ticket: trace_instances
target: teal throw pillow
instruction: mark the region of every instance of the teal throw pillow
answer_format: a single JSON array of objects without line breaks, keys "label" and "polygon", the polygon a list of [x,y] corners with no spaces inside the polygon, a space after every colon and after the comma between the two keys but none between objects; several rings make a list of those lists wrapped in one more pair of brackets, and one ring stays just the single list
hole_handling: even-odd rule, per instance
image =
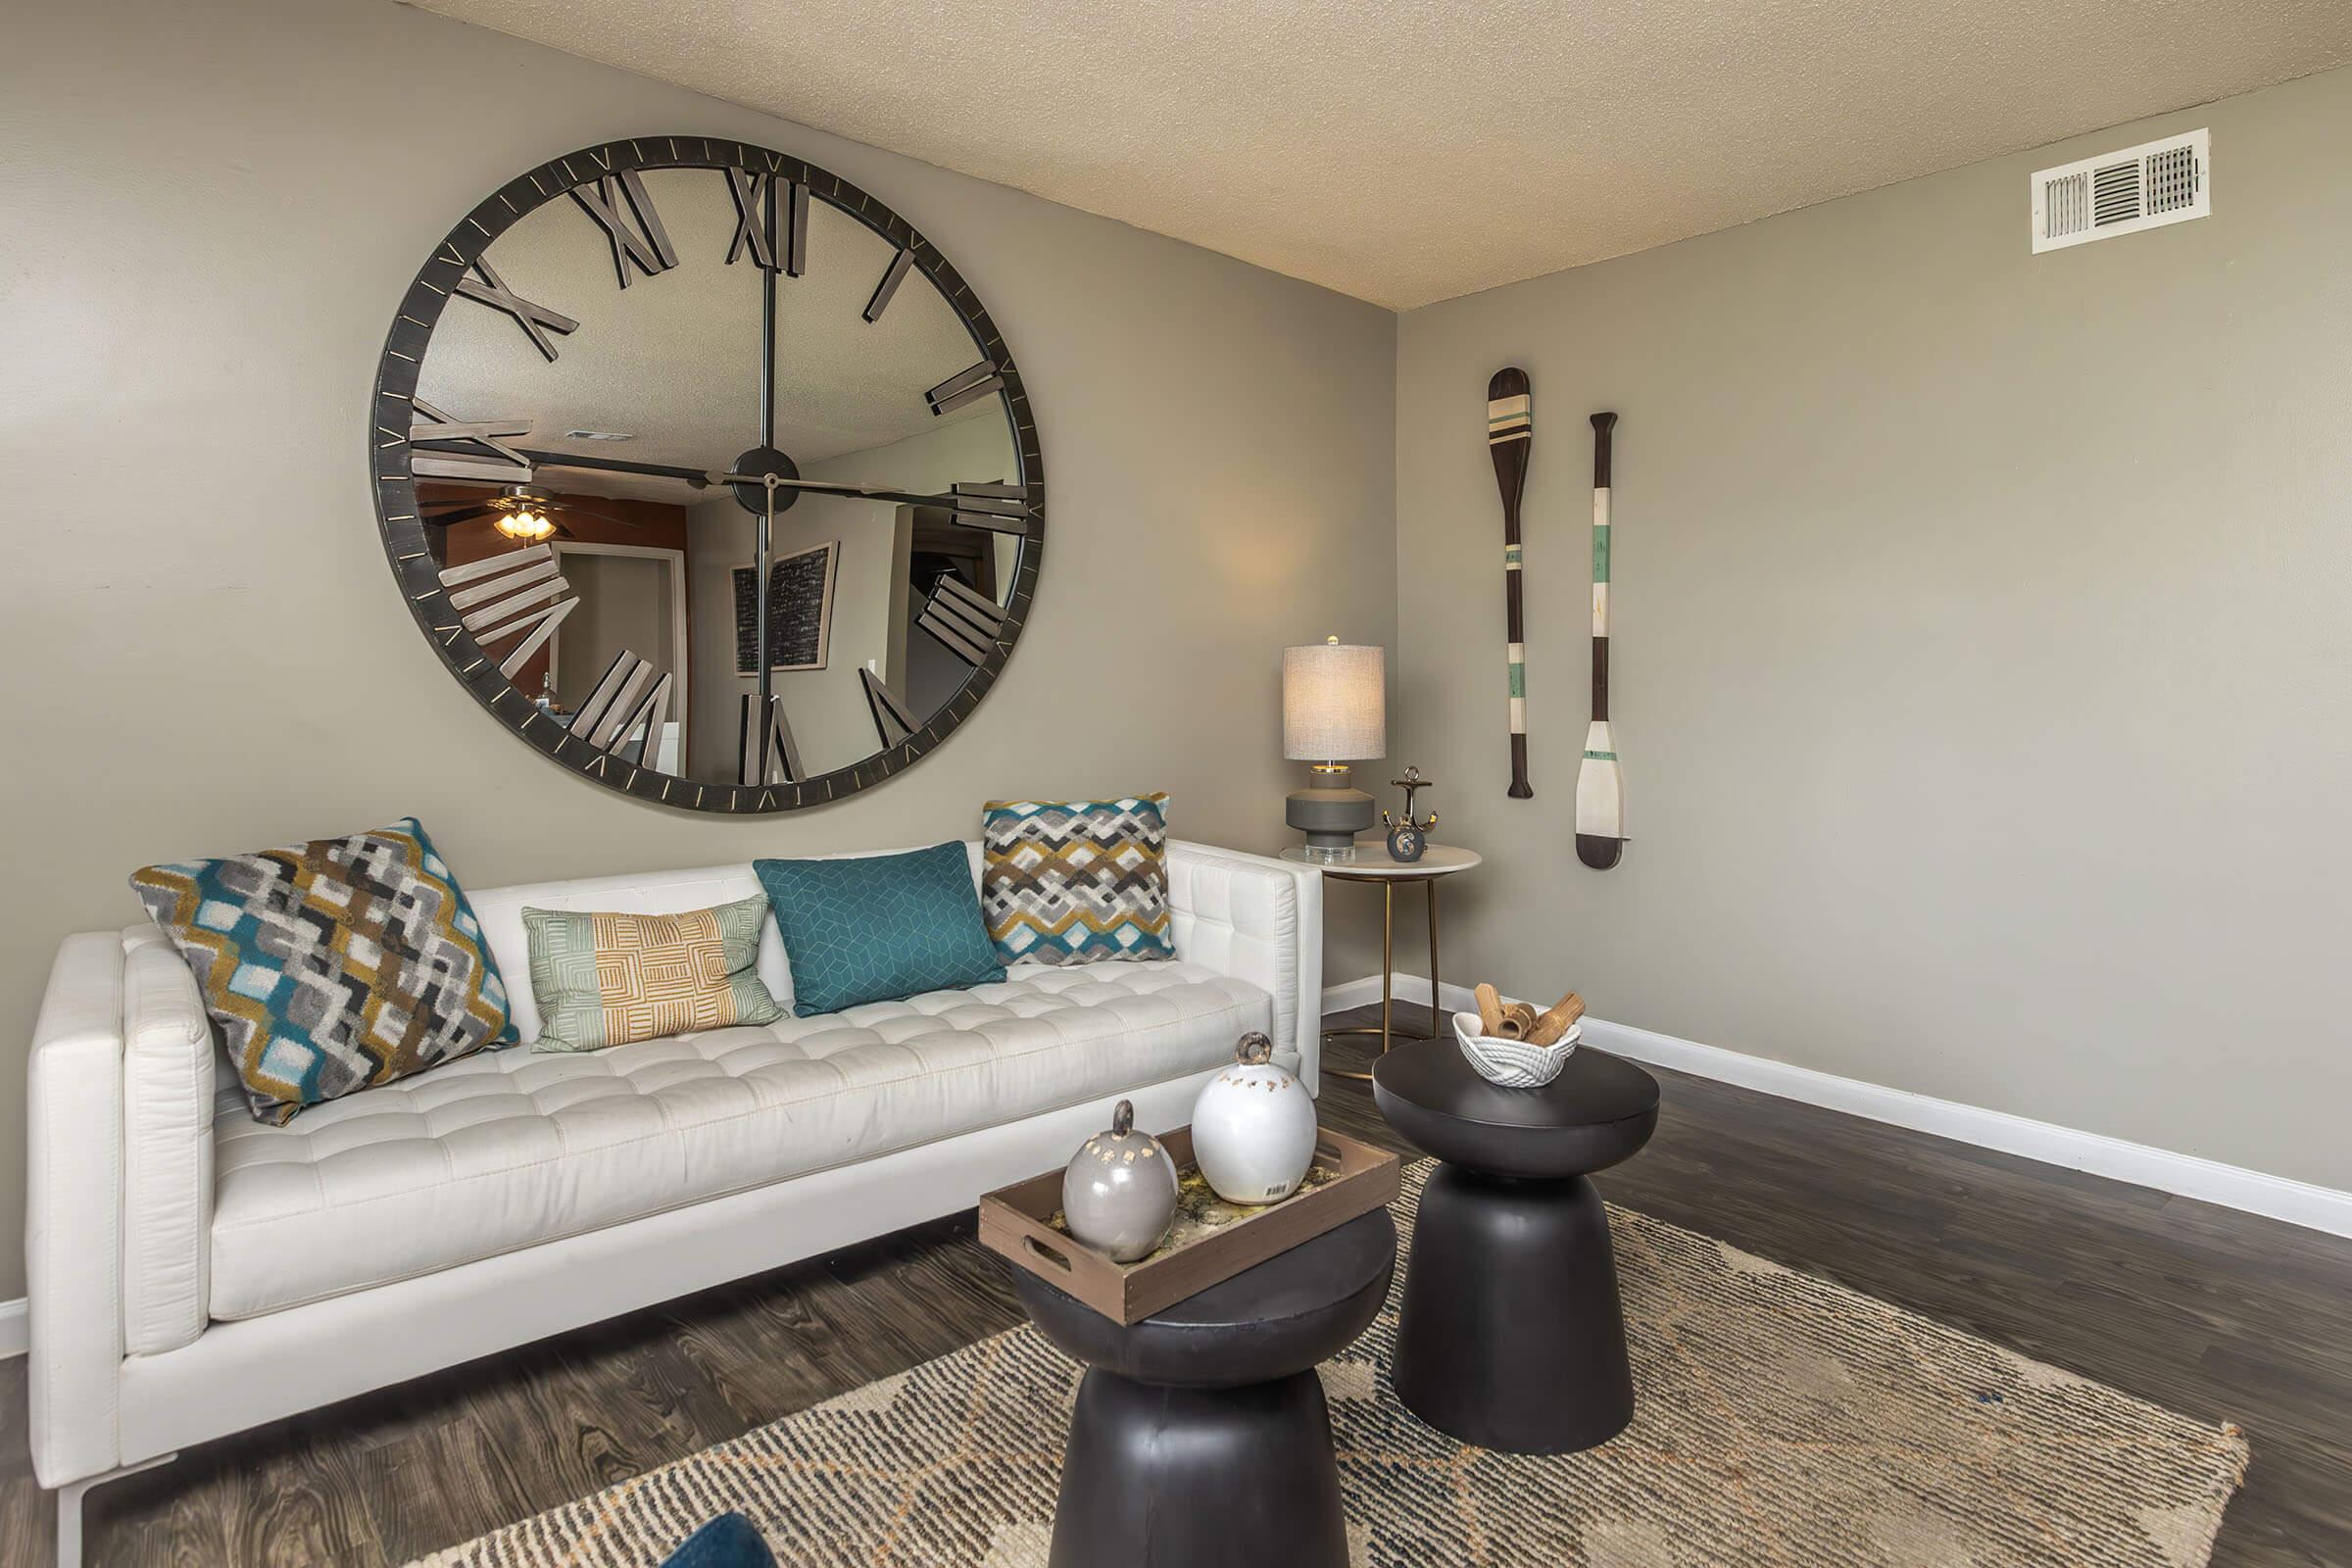
[{"label": "teal throw pillow", "polygon": [[753,866],[775,915],[793,976],[795,1014],[805,1017],[871,1002],[1004,980],[1004,976],[982,915],[966,848],[952,841],[926,850],[892,855],[819,859],[760,859]]}]

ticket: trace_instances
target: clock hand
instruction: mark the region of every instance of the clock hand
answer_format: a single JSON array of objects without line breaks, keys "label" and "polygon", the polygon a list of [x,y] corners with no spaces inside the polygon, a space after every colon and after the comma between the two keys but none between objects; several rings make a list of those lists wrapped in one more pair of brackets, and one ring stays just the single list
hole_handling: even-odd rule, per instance
[{"label": "clock hand", "polygon": [[608,458],[515,448],[514,452],[534,468],[546,467],[625,473],[679,480],[697,488],[703,488],[719,481],[721,476],[715,471]]},{"label": "clock hand", "polygon": [[976,488],[961,486],[948,493],[924,493],[852,483],[790,478],[758,474],[714,474],[708,477],[710,483],[761,485],[804,493],[933,508],[963,510],[975,496],[966,492]]},{"label": "clock hand", "polygon": [[[771,480],[763,489],[764,509],[755,528],[755,578],[757,602],[757,658],[760,741],[758,748],[759,782],[763,788],[768,781],[769,737],[773,726],[773,678],[770,659],[768,587],[771,568],[772,534],[777,506],[776,489]],[[760,354],[759,400],[760,449],[776,452],[776,379],[777,279],[774,268],[757,269],[761,284]],[[766,181],[762,218],[769,255],[775,256],[778,231],[775,180]]]},{"label": "clock hand", "polygon": [[[773,672],[770,652],[770,613],[768,585],[771,566],[772,533],[776,510],[776,493],[772,485],[764,490],[764,509],[756,521],[755,555],[757,677],[759,740],[757,748],[758,784],[763,787],[769,782],[769,750],[774,721]],[[772,197],[770,215],[772,232]]]},{"label": "clock hand", "polygon": [[791,478],[770,474],[712,474],[711,483],[765,485],[771,504],[777,489],[948,511],[954,524],[1025,539],[1035,513],[1025,486],[1000,483],[956,483],[948,493],[931,494],[849,483]]},{"label": "clock hand", "polygon": [[950,510],[971,525],[1014,533],[1022,532],[1031,511],[1024,486],[1003,484],[957,484],[946,493],[924,493],[878,486],[692,468],[595,456],[517,448],[518,455],[534,467],[618,472],[680,480],[696,488],[742,484],[847,498]]}]

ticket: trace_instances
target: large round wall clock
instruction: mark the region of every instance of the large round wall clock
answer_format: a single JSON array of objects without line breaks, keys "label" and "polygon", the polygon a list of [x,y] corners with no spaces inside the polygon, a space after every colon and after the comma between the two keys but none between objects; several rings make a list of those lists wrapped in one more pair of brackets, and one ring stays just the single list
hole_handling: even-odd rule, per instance
[{"label": "large round wall clock", "polygon": [[682,808],[740,813],[816,806],[880,782],[936,748],[993,686],[1029,612],[1043,549],[1044,490],[1039,439],[1012,357],[979,300],[938,249],[878,201],[835,175],[762,147],[658,135],[593,147],[531,170],[480,204],[431,254],[398,311],[380,363],[369,436],[381,534],[403,596],[441,659],[487,710],[546,756],[614,790]]}]

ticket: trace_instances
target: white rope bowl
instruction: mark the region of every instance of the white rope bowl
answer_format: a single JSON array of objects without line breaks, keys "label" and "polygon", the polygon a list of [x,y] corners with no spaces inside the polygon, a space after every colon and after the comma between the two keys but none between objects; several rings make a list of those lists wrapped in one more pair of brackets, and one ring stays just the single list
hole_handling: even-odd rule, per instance
[{"label": "white rope bowl", "polygon": [[1457,1012],[1452,1015],[1452,1024],[1462,1054],[1482,1077],[1501,1088],[1536,1088],[1549,1083],[1560,1074],[1581,1037],[1581,1024],[1572,1026],[1559,1042],[1546,1046],[1533,1046],[1522,1041],[1481,1034],[1481,1018],[1477,1013]]}]

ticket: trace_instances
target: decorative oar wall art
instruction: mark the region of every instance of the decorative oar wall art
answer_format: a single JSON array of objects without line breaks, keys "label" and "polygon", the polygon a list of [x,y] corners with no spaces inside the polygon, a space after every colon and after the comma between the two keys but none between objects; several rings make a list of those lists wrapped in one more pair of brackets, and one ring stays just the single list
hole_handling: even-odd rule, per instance
[{"label": "decorative oar wall art", "polygon": [[1525,718],[1525,656],[1520,508],[1532,443],[1532,410],[1529,381],[1523,369],[1509,367],[1494,374],[1489,385],[1488,437],[1503,512],[1509,727],[1512,778],[1507,793],[1513,799],[1531,799]]},{"label": "decorative oar wall art", "polygon": [[1592,716],[1576,788],[1575,840],[1579,859],[1590,868],[1606,869],[1618,863],[1625,839],[1623,797],[1619,762],[1609,717],[1610,638],[1612,432],[1618,416],[1613,411],[1591,415],[1594,435],[1592,545]]}]

